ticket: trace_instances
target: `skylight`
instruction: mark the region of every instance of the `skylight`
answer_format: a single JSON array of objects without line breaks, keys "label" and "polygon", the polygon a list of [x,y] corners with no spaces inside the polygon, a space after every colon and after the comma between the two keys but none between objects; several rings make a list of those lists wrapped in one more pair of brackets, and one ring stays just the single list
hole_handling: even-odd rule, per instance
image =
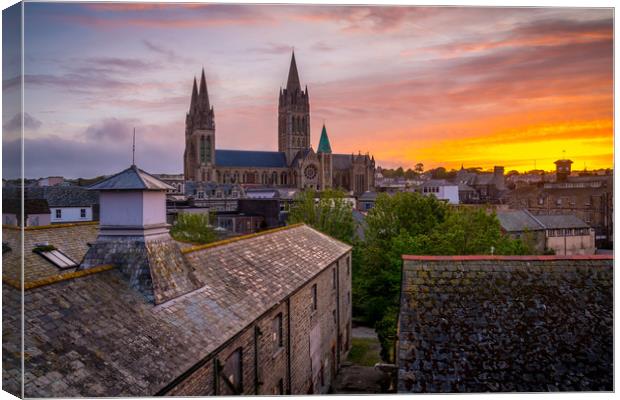
[{"label": "skylight", "polygon": [[39,245],[33,249],[33,253],[34,252],[40,255],[48,261],[58,267],[62,269],[77,267],[77,263],[61,251],[57,249],[53,246],[45,244],[46,245]]}]

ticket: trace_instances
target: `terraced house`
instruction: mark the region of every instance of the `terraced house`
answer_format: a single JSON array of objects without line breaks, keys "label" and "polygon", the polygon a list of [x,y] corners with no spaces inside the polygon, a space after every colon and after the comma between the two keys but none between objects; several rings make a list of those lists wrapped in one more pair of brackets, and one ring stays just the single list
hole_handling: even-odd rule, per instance
[{"label": "terraced house", "polygon": [[[25,229],[22,255],[19,228],[3,227],[3,389],[13,394],[35,397],[270,394],[326,393],[350,347],[351,319],[351,247],[302,224],[206,245],[195,246],[174,242],[165,223],[165,191],[171,187],[133,166],[93,186],[100,192],[101,222],[56,225]],[[24,292],[24,370],[21,365],[21,288]],[[23,283],[20,269],[23,258],[25,270]]]}]

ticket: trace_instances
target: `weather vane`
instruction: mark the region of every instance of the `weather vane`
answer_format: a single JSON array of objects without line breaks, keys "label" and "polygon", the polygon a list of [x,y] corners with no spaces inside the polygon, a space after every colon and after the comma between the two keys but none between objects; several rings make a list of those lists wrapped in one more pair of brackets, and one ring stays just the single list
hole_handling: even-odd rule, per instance
[{"label": "weather vane", "polygon": [[135,128],[134,126],[133,133],[133,137],[132,154],[132,165],[135,165]]}]

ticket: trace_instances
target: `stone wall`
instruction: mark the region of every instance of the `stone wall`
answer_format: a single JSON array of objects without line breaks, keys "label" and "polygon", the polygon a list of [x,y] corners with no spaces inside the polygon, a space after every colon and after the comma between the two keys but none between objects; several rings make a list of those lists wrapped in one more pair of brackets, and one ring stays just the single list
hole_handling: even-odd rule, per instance
[{"label": "stone wall", "polygon": [[[345,359],[350,346],[351,316],[351,257],[349,252],[332,264],[290,296],[263,315],[222,347],[210,355],[192,370],[185,373],[162,394],[184,396],[229,395],[235,394],[221,375],[216,378],[215,369],[217,363],[223,369],[229,356],[238,349],[242,349],[242,393],[246,395],[256,394],[265,395],[278,394],[281,387],[285,394],[327,393],[341,362]],[[282,348],[274,345],[274,320],[282,314]],[[314,359],[320,362],[313,365],[310,350],[311,334],[318,338]],[[313,288],[316,284],[316,310],[313,305]],[[341,328],[336,330],[336,322],[339,318]],[[339,333],[342,341],[338,350]],[[334,288],[334,276],[337,282]],[[321,380],[321,365],[323,376]]]}]

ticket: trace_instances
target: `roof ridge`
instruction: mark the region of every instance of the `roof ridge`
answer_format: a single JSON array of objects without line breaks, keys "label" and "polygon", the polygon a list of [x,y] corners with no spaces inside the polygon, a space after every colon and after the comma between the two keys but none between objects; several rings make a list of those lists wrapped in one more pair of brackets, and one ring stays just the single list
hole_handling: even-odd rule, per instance
[{"label": "roof ridge", "polygon": [[590,255],[533,255],[448,255],[409,255],[405,254],[401,256],[403,260],[408,261],[496,261],[500,260],[507,261],[535,261],[588,260],[613,260],[615,256],[606,254]]},{"label": "roof ridge", "polygon": [[271,229],[246,235],[239,236],[214,242],[209,243],[195,246],[187,248],[181,249],[181,253],[184,254],[190,253],[206,249],[220,246],[236,242],[261,236],[268,234],[291,229],[307,225],[303,223],[298,223],[296,224],[288,225],[281,227]]},{"label": "roof ridge", "polygon": [[[134,164],[130,168],[134,169],[138,178],[143,185],[146,190],[148,187],[147,183],[145,182],[140,173],[146,173],[147,175],[151,175],[142,170]],[[153,177],[153,178],[158,179],[158,178]]]},{"label": "roof ridge", "polygon": [[[106,264],[84,270],[78,270],[59,275],[55,275],[48,277],[32,281],[24,281],[23,285],[24,291],[59,282],[73,279],[97,273],[110,270],[117,266],[109,264]],[[14,279],[3,276],[2,281],[17,289],[21,289],[22,286],[19,280]]]},{"label": "roof ridge", "polygon": [[523,209],[527,215],[540,225],[543,229],[546,229],[548,227],[544,224],[528,210],[527,209]]},{"label": "roof ridge", "polygon": [[116,173],[102,179],[87,186],[86,185],[86,189],[89,189],[94,186],[99,184],[100,183],[113,178],[119,175],[132,168],[133,165],[129,167]]},{"label": "roof ridge", "polygon": [[228,149],[216,149],[216,151],[226,151],[245,152],[252,152],[271,153],[280,153],[285,154],[285,152],[269,150],[248,150]]}]

